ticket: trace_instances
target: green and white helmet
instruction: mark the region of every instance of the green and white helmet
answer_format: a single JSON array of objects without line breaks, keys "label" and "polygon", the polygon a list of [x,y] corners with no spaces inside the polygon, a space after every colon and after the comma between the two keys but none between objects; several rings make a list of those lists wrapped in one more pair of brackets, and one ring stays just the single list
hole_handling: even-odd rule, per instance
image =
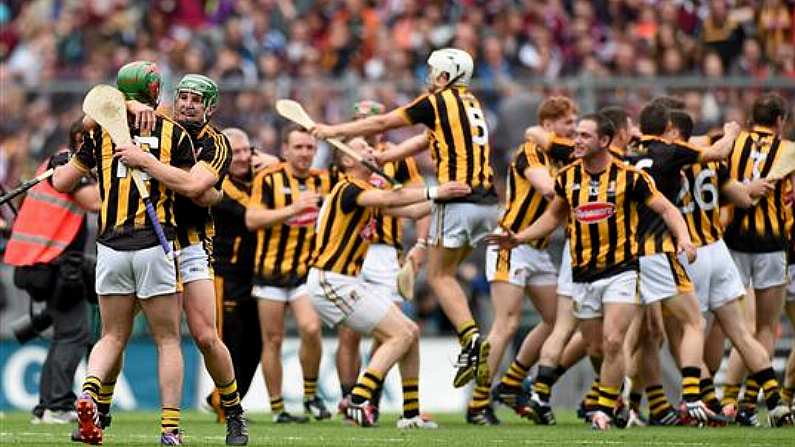
[{"label": "green and white helmet", "polygon": [[161,82],[161,76],[158,68],[155,63],[147,61],[134,61],[123,66],[118,70],[116,81],[117,88],[124,94],[127,100],[136,100],[142,103],[155,107],[158,105]]},{"label": "green and white helmet", "polygon": [[186,74],[179,82],[176,88],[176,95],[183,91],[186,91],[200,95],[202,98],[205,108],[209,108],[217,106],[219,95],[219,90],[217,85],[213,80],[206,76],[199,74]]}]

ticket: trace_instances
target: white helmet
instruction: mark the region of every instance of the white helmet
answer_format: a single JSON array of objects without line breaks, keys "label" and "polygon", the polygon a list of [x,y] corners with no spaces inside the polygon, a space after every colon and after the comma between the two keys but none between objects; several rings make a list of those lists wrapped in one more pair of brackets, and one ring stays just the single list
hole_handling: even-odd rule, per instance
[{"label": "white helmet", "polygon": [[455,85],[468,85],[472,76],[474,66],[472,57],[465,51],[454,48],[446,48],[433,51],[428,58],[427,63],[431,69],[431,79],[435,79],[443,73],[447,73],[449,80],[456,79]]}]

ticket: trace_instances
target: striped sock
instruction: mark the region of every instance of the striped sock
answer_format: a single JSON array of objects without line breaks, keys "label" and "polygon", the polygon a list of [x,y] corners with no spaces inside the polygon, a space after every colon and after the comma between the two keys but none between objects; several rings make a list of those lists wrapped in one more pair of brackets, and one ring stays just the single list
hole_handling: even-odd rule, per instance
[{"label": "striped sock", "polygon": [[469,410],[481,410],[489,405],[489,392],[490,390],[488,386],[475,386],[473,394],[468,406]]},{"label": "striped sock", "polygon": [[649,408],[651,415],[656,418],[660,417],[672,408],[664,392],[662,385],[658,384],[656,385],[648,386],[645,390],[646,392]]},{"label": "striped sock", "polygon": [[761,384],[761,387],[764,393],[766,405],[768,410],[772,410],[778,405],[781,400],[781,396],[779,390],[779,385],[771,366],[752,375],[757,384]]},{"label": "striped sock", "polygon": [[115,387],[116,381],[114,380],[110,382],[104,382],[101,384],[100,391],[97,397],[98,411],[103,414],[109,414]]},{"label": "striped sock", "polygon": [[270,402],[271,412],[274,414],[279,414],[285,411],[284,402],[283,398],[280,396],[275,397],[271,397]]},{"label": "striped sock", "polygon": [[515,359],[501,379],[501,384],[509,388],[518,388],[522,386],[522,381],[526,378],[529,368],[525,366],[516,359]]},{"label": "striped sock", "polygon": [[462,346],[466,345],[472,338],[474,336],[479,334],[479,330],[474,320],[469,320],[464,322],[461,326],[457,328],[457,333],[459,341]]},{"label": "striped sock", "polygon": [[537,377],[533,384],[533,392],[536,393],[543,403],[548,403],[550,399],[551,389],[555,381],[555,368],[541,365],[538,369]]},{"label": "striped sock", "polygon": [[754,375],[747,378],[744,383],[744,389],[743,396],[741,401],[741,405],[745,406],[756,407],[758,400],[758,396],[760,388],[759,384],[754,377],[757,375]]},{"label": "striped sock", "polygon": [[179,408],[162,407],[161,412],[161,432],[172,432],[179,429],[181,416]]},{"label": "striped sock", "polygon": [[367,368],[367,370],[360,375],[359,379],[352,392],[351,402],[355,404],[359,404],[372,399],[376,391],[380,389],[383,383],[384,374],[372,368]]},{"label": "striped sock", "polygon": [[706,377],[700,380],[700,400],[710,408],[720,405],[716,392],[713,380],[711,377]]},{"label": "striped sock", "polygon": [[793,401],[793,397],[795,394],[795,387],[784,387],[781,392],[781,398],[789,405],[791,405]]},{"label": "striped sock", "polygon": [[413,418],[420,415],[419,398],[419,383],[418,378],[404,378],[402,381],[403,405],[403,418]]},{"label": "striped sock", "polygon": [[723,388],[723,395],[721,401],[721,406],[734,405],[736,406],[738,402],[738,398],[741,388],[739,384],[726,384]]},{"label": "striped sock", "polygon": [[223,385],[216,385],[216,389],[218,390],[220,397],[222,407],[227,414],[236,414],[243,411],[240,402],[241,401],[237,386],[236,380],[233,378],[229,384]]},{"label": "striped sock", "polygon": [[304,377],[304,400],[310,400],[314,398],[316,394],[317,386],[317,379],[315,376],[314,378]]},{"label": "striped sock", "polygon": [[593,381],[590,388],[585,397],[585,408],[596,408],[598,404],[599,398],[599,377],[597,376]]},{"label": "striped sock", "polygon": [[99,395],[101,391],[101,381],[98,377],[94,376],[87,376],[82,386],[82,392],[89,394],[95,402],[99,400]]},{"label": "striped sock", "polygon": [[682,379],[682,399],[686,402],[697,402],[700,397],[699,376],[700,378],[700,368],[691,366],[689,367],[683,367],[681,371]]},{"label": "striped sock", "polygon": [[639,412],[642,398],[642,392],[630,392],[629,399],[629,407],[637,412]]},{"label": "striped sock", "polygon": [[616,402],[619,396],[620,391],[618,387],[600,386],[599,390],[598,409],[612,418],[616,406]]}]

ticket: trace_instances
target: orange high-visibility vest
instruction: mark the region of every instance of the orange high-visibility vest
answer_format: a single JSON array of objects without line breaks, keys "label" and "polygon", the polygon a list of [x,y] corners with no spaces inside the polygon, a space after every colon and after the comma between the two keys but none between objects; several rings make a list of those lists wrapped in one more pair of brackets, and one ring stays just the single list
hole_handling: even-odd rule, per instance
[{"label": "orange high-visibility vest", "polygon": [[[4,263],[15,266],[28,266],[40,263],[49,263],[62,253],[72,242],[79,232],[86,212],[79,206],[72,195],[59,192],[52,187],[49,181],[42,181],[28,191],[12,228],[12,232],[5,251]],[[46,170],[46,161],[37,170],[37,175]]]}]

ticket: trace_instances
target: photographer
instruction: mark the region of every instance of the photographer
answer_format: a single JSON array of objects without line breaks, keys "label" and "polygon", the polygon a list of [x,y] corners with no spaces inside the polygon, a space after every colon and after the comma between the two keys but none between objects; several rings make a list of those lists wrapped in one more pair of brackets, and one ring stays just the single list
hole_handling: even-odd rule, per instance
[{"label": "photographer", "polygon": [[[34,409],[32,423],[66,424],[75,420],[73,384],[74,373],[81,359],[86,355],[90,340],[86,300],[94,293],[92,281],[86,281],[86,267],[83,253],[86,240],[86,212],[96,212],[100,205],[98,188],[91,179],[84,178],[74,191],[59,194],[48,181],[41,182],[30,190],[21,205],[5,250],[4,263],[15,266],[14,284],[31,295],[30,316],[14,325],[14,333],[21,344],[35,337],[52,325],[53,337],[40,376],[40,401]],[[69,148],[54,155],[39,166],[38,173],[68,161],[70,151],[76,150],[82,143],[82,122],[76,122],[69,129]]]}]

